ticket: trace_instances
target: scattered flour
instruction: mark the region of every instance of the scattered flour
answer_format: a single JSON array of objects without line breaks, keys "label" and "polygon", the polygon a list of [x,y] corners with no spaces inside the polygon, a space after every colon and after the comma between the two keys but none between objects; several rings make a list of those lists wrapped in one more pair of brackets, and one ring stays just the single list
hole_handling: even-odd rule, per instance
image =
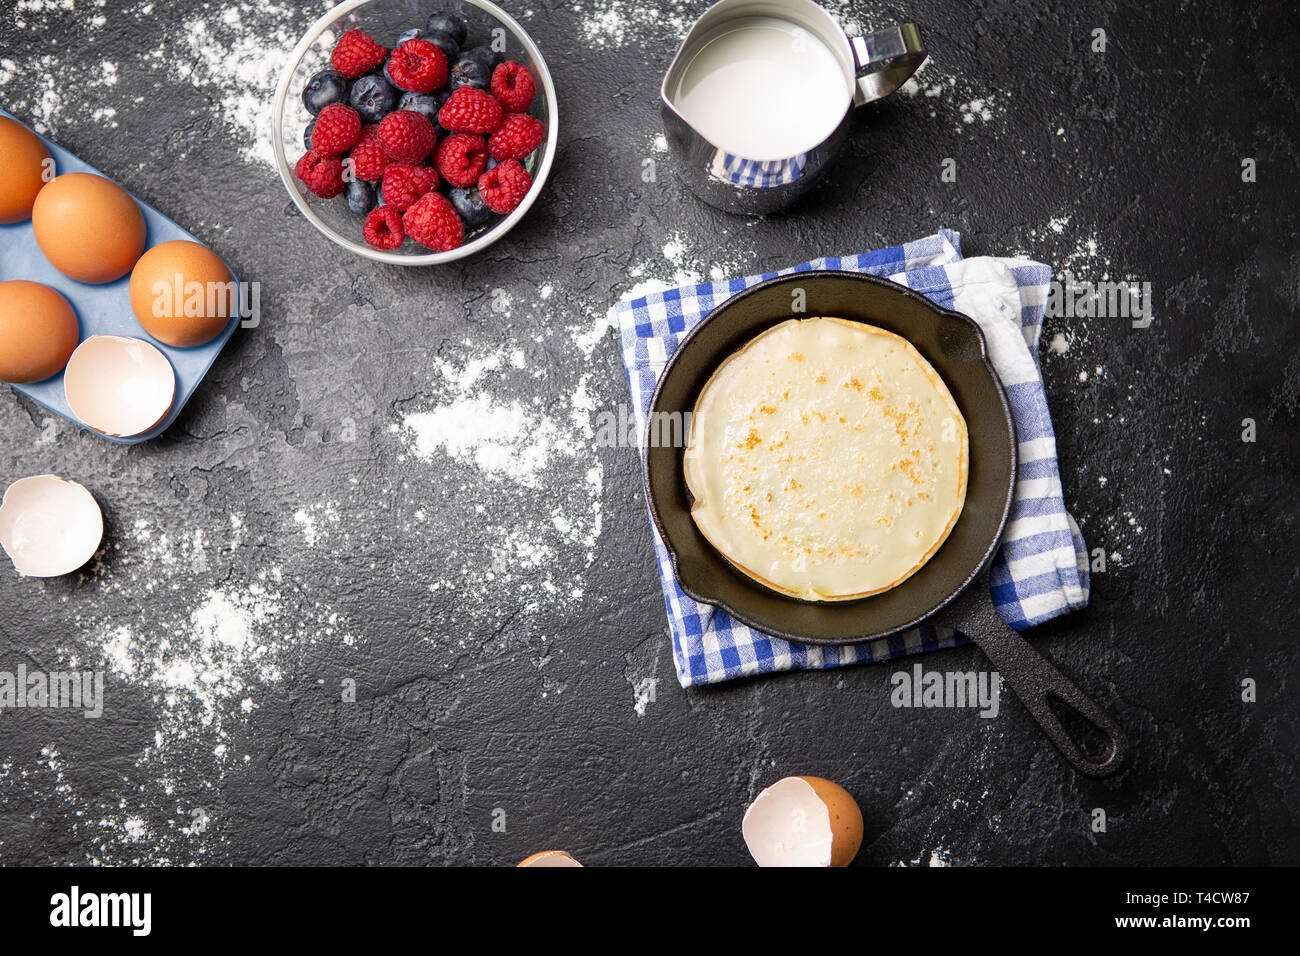
[{"label": "scattered flour", "polygon": [[899,94],[931,102],[930,116],[938,117],[942,114],[953,118],[955,131],[961,133],[965,127],[986,124],[1004,116],[1006,111],[1005,102],[1008,98],[1005,93],[984,89],[977,89],[972,81],[943,71],[931,57],[924,62],[919,70],[900,87]]},{"label": "scattered flour", "polygon": [[410,433],[410,445],[417,456],[429,462],[440,452],[454,458],[473,463],[484,474],[508,479],[526,488],[538,488],[555,456],[576,454],[563,423],[554,421],[541,409],[539,400],[528,406],[516,400],[502,402],[482,391],[460,395],[427,411],[410,413],[403,418],[403,425]]},{"label": "scattered flour", "polygon": [[249,161],[273,165],[272,107],[276,85],[306,24],[304,14],[289,3],[240,1],[224,3],[188,19],[168,31],[161,45],[148,57],[157,69],[164,70],[172,77],[187,80],[216,101],[216,113],[237,144],[238,155]]},{"label": "scattered flour", "polygon": [[[114,12],[114,21],[125,22],[141,49],[148,50],[142,59],[160,73],[192,84],[214,103],[212,111],[228,131],[240,157],[272,165],[271,111],[275,84],[311,15],[286,2],[233,0],[207,7],[177,24],[171,17],[154,17],[155,3],[139,3]],[[13,13],[15,27],[31,35],[31,42],[0,53],[0,97],[6,108],[44,134],[54,136],[83,125],[118,127],[121,115],[140,111],[144,97],[128,97],[119,90],[119,64],[102,58],[93,67],[77,71],[75,95],[68,91],[61,53],[51,52],[40,36],[56,29],[94,42],[107,23],[104,0],[19,0]]]},{"label": "scattered flour", "polygon": [[929,855],[927,859],[927,851],[923,850],[916,858],[909,860],[897,860],[889,865],[897,867],[912,866],[946,867],[953,866],[951,852],[943,847],[928,850]]},{"label": "scattered flour", "polygon": [[[195,809],[210,805],[231,760],[248,761],[233,749],[241,726],[258,707],[257,701],[295,666],[300,648],[320,642],[351,644],[356,640],[328,606],[306,602],[279,566],[264,567],[244,581],[232,576],[215,585],[209,567],[230,559],[245,535],[244,517],[232,514],[177,536],[142,517],[123,530],[112,544],[112,561],[100,561],[88,570],[103,599],[96,608],[71,615],[67,641],[57,651],[61,667],[103,670],[106,709],[143,691],[153,710],[153,729],[111,798],[100,792],[76,793],[68,780],[57,774],[52,792],[61,794],[90,863],[164,863],[208,853],[218,832],[195,822]],[[317,541],[326,541],[340,523],[336,505],[320,502],[301,512],[315,524]],[[31,771],[27,784],[51,789],[39,771]],[[56,752],[45,770],[64,771]],[[136,607],[134,613],[104,611],[103,606]]]},{"label": "scattered flour", "polygon": [[622,48],[629,45],[640,45],[649,37],[684,37],[699,12],[695,4],[678,0],[669,0],[656,4],[644,4],[631,0],[592,0],[573,4],[571,10],[580,17],[579,36],[589,48],[600,50]]}]

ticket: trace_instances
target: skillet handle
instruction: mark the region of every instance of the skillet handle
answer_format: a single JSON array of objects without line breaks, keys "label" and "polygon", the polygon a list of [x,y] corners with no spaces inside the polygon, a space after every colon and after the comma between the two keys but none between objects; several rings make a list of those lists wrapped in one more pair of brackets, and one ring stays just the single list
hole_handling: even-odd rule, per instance
[{"label": "skillet handle", "polygon": [[[965,632],[989,659],[1049,738],[1074,768],[1086,776],[1097,778],[1109,776],[1117,772],[1127,757],[1128,741],[1122,729],[1114,719],[1040,654],[1017,632],[999,620],[999,627],[972,628]],[[1090,756],[1065,726],[1052,705],[1053,700],[1070,708],[1106,739],[1109,751],[1100,757]]]}]

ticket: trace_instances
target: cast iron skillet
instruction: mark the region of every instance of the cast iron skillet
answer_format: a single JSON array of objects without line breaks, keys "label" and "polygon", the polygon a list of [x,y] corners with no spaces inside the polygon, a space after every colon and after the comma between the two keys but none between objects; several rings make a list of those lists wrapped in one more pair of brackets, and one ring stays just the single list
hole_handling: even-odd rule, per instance
[{"label": "cast iron skillet", "polygon": [[[871,641],[912,628],[946,608],[943,621],[960,630],[979,646],[1067,760],[1086,776],[1114,774],[1125,758],[1128,743],[1117,723],[1002,620],[988,598],[984,569],[996,551],[1011,504],[1016,474],[1016,442],[1012,417],[1003,389],[989,361],[982,331],[967,316],[940,308],[916,292],[889,281],[856,273],[819,270],[774,278],[732,297],[691,331],[669,359],[652,398],[645,439],[644,474],[651,514],[672,558],[680,587],[697,601],[721,607],[737,619],[761,631],[806,644],[838,644]],[[664,441],[661,423],[692,412],[700,391],[719,364],[758,334],[795,314],[832,316],[867,322],[906,337],[939,372],[960,406],[971,436],[967,495],[961,517],[936,555],[905,582],[879,595],[848,602],[805,602],[769,590],[732,567],[704,538],[689,515],[692,501],[683,472],[683,448]],[[1091,727],[1085,735],[1102,744],[1088,751],[1065,725],[1063,717]]]}]

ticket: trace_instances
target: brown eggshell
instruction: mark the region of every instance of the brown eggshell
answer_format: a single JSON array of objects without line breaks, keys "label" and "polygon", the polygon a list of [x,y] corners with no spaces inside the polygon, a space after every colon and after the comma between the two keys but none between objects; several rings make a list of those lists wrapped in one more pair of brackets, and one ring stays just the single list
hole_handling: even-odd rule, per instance
[{"label": "brown eggshell", "polygon": [[0,502],[0,544],[18,572],[24,576],[52,577],[70,573],[85,565],[94,555],[103,538],[103,516],[98,504],[88,490],[80,484],[52,475],[42,475],[20,479],[9,486]]},{"label": "brown eggshell", "polygon": [[548,850],[533,854],[519,863],[516,867],[582,867],[582,864],[565,851],[557,850]]},{"label": "brown eggshell", "polygon": [[199,346],[210,341],[222,332],[238,309],[238,298],[233,293],[233,278],[219,256],[206,246],[187,240],[174,240],[154,246],[143,254],[133,269],[129,286],[131,305],[137,319],[150,335],[168,345],[184,348]]},{"label": "brown eggshell", "polygon": [[43,284],[25,280],[0,281],[0,381],[22,384],[42,381],[61,372],[77,346],[80,336],[79,322],[73,307],[61,293]]},{"label": "brown eggshell", "polygon": [[46,183],[47,168],[51,169],[49,152],[39,137],[20,123],[6,117],[0,117],[0,171],[0,224],[15,224],[31,218],[33,205],[38,193]]},{"label": "brown eggshell", "polygon": [[829,814],[832,833],[832,867],[843,867],[848,865],[858,853],[863,839],[864,823],[860,808],[852,796],[841,786],[823,778],[805,775],[800,777],[810,785],[826,807]]},{"label": "brown eggshell", "polygon": [[80,282],[102,284],[121,278],[132,269],[144,248],[146,237],[145,219],[137,204],[125,190],[103,177],[86,173],[69,173],[57,177],[38,192],[32,211],[33,229],[38,246],[53,266],[65,275]]},{"label": "brown eggshell", "polygon": [[175,397],[175,373],[169,361],[157,347],[142,338],[103,334],[90,336],[79,345],[68,362],[64,378],[65,397],[72,412],[86,426],[107,435],[121,437],[142,434],[153,428],[166,417]]}]

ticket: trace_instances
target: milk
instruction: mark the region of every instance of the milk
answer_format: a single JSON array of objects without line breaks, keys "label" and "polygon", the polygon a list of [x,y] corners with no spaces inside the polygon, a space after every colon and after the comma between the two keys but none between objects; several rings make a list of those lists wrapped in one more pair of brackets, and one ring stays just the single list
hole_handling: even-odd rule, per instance
[{"label": "milk", "polygon": [[786,159],[816,147],[836,129],[849,107],[852,96],[851,82],[832,50],[812,32],[776,17],[756,16],[730,20],[702,39],[681,71],[669,99],[683,118],[714,145],[741,158],[763,161]]}]

